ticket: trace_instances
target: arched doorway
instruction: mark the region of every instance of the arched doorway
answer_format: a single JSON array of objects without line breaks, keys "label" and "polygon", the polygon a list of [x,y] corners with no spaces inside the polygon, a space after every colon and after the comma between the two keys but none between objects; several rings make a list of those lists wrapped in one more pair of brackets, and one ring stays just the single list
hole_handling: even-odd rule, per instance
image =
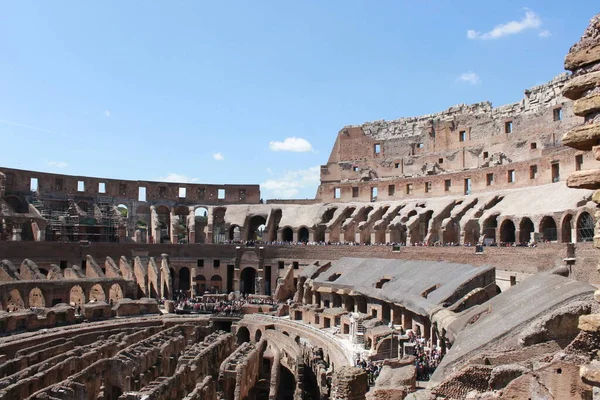
[{"label": "arched doorway", "polygon": [[160,235],[159,239],[160,243],[170,243],[170,232],[171,228],[170,211],[168,207],[164,206],[160,206],[156,208],[156,212],[158,219],[158,228],[160,231]]},{"label": "arched doorway", "polygon": [[104,290],[101,285],[98,284],[94,284],[90,290],[90,293],[88,297],[90,301],[90,302],[95,301],[106,301],[106,298]]},{"label": "arched doorway", "polygon": [[238,225],[232,225],[229,229],[229,233],[228,237],[230,241],[237,242],[239,242],[241,239],[241,231]]},{"label": "arched doorway", "polygon": [[188,242],[189,234],[188,224],[189,208],[186,206],[178,206],[174,208],[174,218],[172,226],[173,234],[175,238],[175,242],[182,244]]},{"label": "arched doorway", "polygon": [[495,242],[496,241],[496,237],[497,219],[498,215],[493,215],[488,218],[484,223],[484,227],[483,231],[484,239],[486,239],[489,241]]},{"label": "arched doorway", "polygon": [[443,230],[442,239],[443,237],[443,243],[446,244],[455,243],[453,244],[459,243],[459,238],[460,234],[459,233],[460,231],[458,223],[454,221],[450,221]]},{"label": "arched doorway", "polygon": [[282,241],[285,242],[292,242],[293,240],[293,232],[291,228],[289,227],[285,227],[282,231]]},{"label": "arched doorway", "polygon": [[531,219],[525,217],[521,220],[520,227],[520,231],[519,242],[522,243],[529,243],[531,239],[531,235],[534,231],[534,225]]},{"label": "arched doorway", "polygon": [[[127,206],[123,204],[119,204],[117,207],[119,213],[122,218],[127,219],[128,217],[128,208]],[[83,210],[86,211],[88,210]]]},{"label": "arched doorway", "polygon": [[111,302],[111,304],[115,304],[124,297],[122,288],[119,284],[115,283],[110,287],[109,292],[109,302]]},{"label": "arched doorway", "polygon": [[211,277],[211,290],[215,293],[221,293],[222,291],[222,280],[221,276],[217,275],[215,275]]},{"label": "arched doorway", "polygon": [[76,285],[71,288],[69,296],[69,303],[74,306],[78,305],[82,305],[86,303],[85,297],[85,293],[82,287],[78,285]]},{"label": "arched doorway", "polygon": [[557,241],[557,226],[554,218],[548,216],[544,216],[540,223],[539,231],[541,235],[543,241]]},{"label": "arched doorway", "polygon": [[242,326],[237,329],[236,336],[237,340],[237,344],[240,345],[244,343],[250,342],[250,333],[247,327]]},{"label": "arched doorway", "polygon": [[19,290],[15,289],[13,289],[9,294],[7,302],[7,311],[11,311],[21,309],[25,308],[24,307],[24,301]]},{"label": "arched doorway", "polygon": [[246,267],[242,272],[240,276],[240,290],[242,294],[255,294],[255,288],[256,270],[251,267]]},{"label": "arched doorway", "polygon": [[253,340],[257,343],[259,342],[262,336],[262,333],[260,329],[257,329],[255,333],[255,340]]},{"label": "arched doorway", "polygon": [[199,207],[194,210],[195,220],[195,243],[205,243],[206,240],[205,229],[208,224],[208,209],[204,207]]},{"label": "arched doorway", "polygon": [[309,232],[308,228],[304,227],[301,227],[298,231],[298,240],[299,242],[303,242],[305,243],[309,241]]},{"label": "arched doorway", "polygon": [[195,280],[196,282],[196,287],[198,295],[202,295],[205,293],[206,289],[206,280],[204,276],[205,275],[197,275]]},{"label": "arched doorway", "polygon": [[470,244],[474,245],[478,243],[480,238],[480,228],[478,220],[471,220],[465,224],[464,233],[464,244]]},{"label": "arched doorway", "polygon": [[507,220],[504,220],[501,226],[500,239],[501,242],[506,243],[514,243],[515,241],[515,226],[513,222],[509,219],[505,219]]},{"label": "arched doorway", "polygon": [[572,224],[573,216],[570,214],[568,214],[564,216],[563,221],[561,227],[561,241],[564,243],[570,243],[573,241],[572,234]]},{"label": "arched doorway", "polygon": [[32,307],[37,307],[41,308],[45,307],[45,299],[41,289],[40,289],[36,287],[31,290],[29,294],[29,306]]},{"label": "arched doorway", "polygon": [[179,269],[179,290],[186,292],[190,289],[190,271],[188,267],[183,267]]},{"label": "arched doorway", "polygon": [[577,242],[587,242],[593,240],[594,232],[594,222],[592,216],[587,212],[582,212],[577,220]]},{"label": "arched doorway", "polygon": [[247,240],[262,240],[262,233],[261,231],[259,237],[259,229],[262,225],[264,233],[264,227],[266,223],[266,217],[259,215],[255,215],[251,217],[248,225]]}]

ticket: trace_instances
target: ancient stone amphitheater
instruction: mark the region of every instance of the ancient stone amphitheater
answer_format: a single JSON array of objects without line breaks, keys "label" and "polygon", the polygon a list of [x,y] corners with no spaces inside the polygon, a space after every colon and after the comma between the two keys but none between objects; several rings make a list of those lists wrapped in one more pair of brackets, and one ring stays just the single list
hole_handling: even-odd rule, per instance
[{"label": "ancient stone amphitheater", "polygon": [[321,182],[315,200],[261,200],[259,185],[213,185],[135,181],[60,175],[0,167],[0,399],[158,399],[592,399],[600,395],[600,302],[598,263],[597,205],[600,198],[600,48],[600,13],[565,57],[565,68],[570,71],[543,85],[528,89],[518,103],[495,108],[489,103],[455,106],[436,114],[343,127],[326,164],[321,166]]}]

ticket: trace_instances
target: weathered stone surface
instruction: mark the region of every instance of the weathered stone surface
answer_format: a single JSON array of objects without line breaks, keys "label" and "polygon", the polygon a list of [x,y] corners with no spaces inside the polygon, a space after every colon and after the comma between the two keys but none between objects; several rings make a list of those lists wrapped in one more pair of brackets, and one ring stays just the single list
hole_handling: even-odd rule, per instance
[{"label": "weathered stone surface", "polygon": [[600,61],[600,45],[596,45],[590,47],[573,52],[568,54],[565,59],[565,69],[571,70]]},{"label": "weathered stone surface", "polygon": [[563,145],[571,147],[580,150],[585,150],[587,151],[592,150],[592,147],[597,144],[600,137],[600,125],[596,124],[587,124],[576,127],[569,131],[563,136],[562,141]]},{"label": "weathered stone surface", "polygon": [[579,329],[588,332],[600,332],[600,314],[591,314],[589,315],[584,315],[579,318],[579,326],[578,324]]},{"label": "weathered stone surface", "polygon": [[577,171],[570,174],[567,180],[567,186],[571,188],[588,189],[596,189],[600,188],[600,170],[592,170],[588,171]]},{"label": "weathered stone surface", "polygon": [[563,96],[567,98],[572,100],[576,100],[580,98],[584,92],[597,86],[600,86],[600,71],[590,73],[573,77],[567,82],[563,88]]},{"label": "weathered stone surface", "polygon": [[598,94],[582,98],[574,102],[573,109],[574,114],[580,116],[584,116],[592,112],[600,110],[600,95]]},{"label": "weathered stone surface", "polygon": [[515,365],[503,365],[496,367],[492,370],[490,379],[489,383],[491,388],[495,390],[501,389],[507,386],[511,381],[528,372],[530,370],[520,365],[513,364]]},{"label": "weathered stone surface", "polygon": [[600,362],[596,361],[591,362],[593,363],[580,367],[580,376],[583,382],[587,383],[591,385],[600,386]]}]

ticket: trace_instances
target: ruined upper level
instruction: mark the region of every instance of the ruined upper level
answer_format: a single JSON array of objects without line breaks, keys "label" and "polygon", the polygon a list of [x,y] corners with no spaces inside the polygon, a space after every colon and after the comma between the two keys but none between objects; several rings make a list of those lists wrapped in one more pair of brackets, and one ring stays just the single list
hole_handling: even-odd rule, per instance
[{"label": "ruined upper level", "polygon": [[8,194],[36,194],[43,197],[54,197],[58,199],[70,197],[113,198],[125,203],[134,202],[171,202],[179,204],[204,204],[208,205],[229,204],[258,204],[260,200],[260,185],[223,185],[124,180],[65,175],[0,167],[0,195],[3,190]]},{"label": "ruined upper level", "polygon": [[321,182],[316,198],[320,201],[367,201],[395,199],[414,196],[441,196],[451,194],[466,194],[564,181],[568,173],[598,166],[594,158],[563,146],[561,140],[564,133],[584,121],[573,112],[573,102],[561,94],[571,77],[566,73],[557,76],[549,82],[526,90],[520,102],[493,108],[490,102],[457,105],[438,113],[389,121],[377,121],[355,126],[346,126],[339,132],[327,164],[321,166]]}]

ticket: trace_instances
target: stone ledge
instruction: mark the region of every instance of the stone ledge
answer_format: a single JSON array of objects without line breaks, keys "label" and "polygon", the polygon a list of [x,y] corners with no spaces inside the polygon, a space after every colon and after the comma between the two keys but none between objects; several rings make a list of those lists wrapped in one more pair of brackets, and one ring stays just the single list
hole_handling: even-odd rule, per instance
[{"label": "stone ledge", "polygon": [[574,102],[573,109],[573,114],[580,116],[584,116],[592,112],[600,110],[600,94],[596,94],[591,96],[582,98]]},{"label": "stone ledge", "polygon": [[583,315],[579,317],[579,321],[578,328],[586,332],[595,333],[600,332],[600,314],[590,314],[588,315]]},{"label": "stone ledge", "polygon": [[563,96],[569,99],[574,100],[579,99],[584,92],[597,86],[600,86],[600,71],[590,73],[574,77],[571,78],[565,85],[562,92]]},{"label": "stone ledge", "polygon": [[566,70],[573,70],[586,65],[594,63],[600,61],[600,43],[592,46],[570,53],[566,56],[564,65]]},{"label": "stone ledge", "polygon": [[600,188],[600,170],[588,170],[584,171],[578,171],[571,173],[567,179],[567,186],[571,188],[586,189],[596,189]]},{"label": "stone ledge", "polygon": [[587,151],[592,150],[593,146],[597,145],[600,138],[600,124],[584,124],[586,125],[577,126],[563,135],[562,142],[563,145],[577,149]]}]

